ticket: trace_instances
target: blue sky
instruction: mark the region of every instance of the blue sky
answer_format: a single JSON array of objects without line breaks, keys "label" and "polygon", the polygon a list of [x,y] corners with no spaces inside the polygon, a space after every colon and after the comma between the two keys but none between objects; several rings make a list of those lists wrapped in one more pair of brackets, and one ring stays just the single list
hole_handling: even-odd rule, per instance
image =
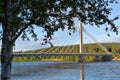
[{"label": "blue sky", "polygon": [[[109,32],[112,35],[109,37],[107,35],[108,32],[107,32],[105,32],[105,26],[107,25],[103,25],[99,28],[96,26],[84,25],[83,23],[83,27],[95,38],[100,42],[105,42],[103,43],[110,42],[120,42],[120,34],[116,35],[115,33],[111,32]],[[48,44],[44,46],[41,45],[42,39],[44,34],[40,32],[42,31],[41,30],[40,28],[36,28],[35,31],[38,35],[38,39],[39,40],[35,41],[32,39],[29,41],[23,41],[20,37],[16,42],[14,51],[19,51],[30,50],[39,49],[45,47],[49,47],[50,45]],[[69,35],[67,30],[63,31],[59,30],[61,31],[55,32],[55,36],[54,34],[53,39],[51,42],[52,42],[54,46],[65,45],[70,45],[79,44],[80,40],[79,42],[79,32],[77,28],[77,31],[70,36]],[[109,6],[113,8],[112,13],[110,17],[117,16],[119,16],[120,18],[120,0],[118,0],[119,2],[119,4],[115,5],[113,5]],[[83,42],[84,44],[89,43],[96,43],[93,40],[84,33],[83,34]],[[120,25],[120,19],[115,22],[117,23],[115,24]],[[78,26],[79,21],[76,21],[75,27],[76,26]]]}]

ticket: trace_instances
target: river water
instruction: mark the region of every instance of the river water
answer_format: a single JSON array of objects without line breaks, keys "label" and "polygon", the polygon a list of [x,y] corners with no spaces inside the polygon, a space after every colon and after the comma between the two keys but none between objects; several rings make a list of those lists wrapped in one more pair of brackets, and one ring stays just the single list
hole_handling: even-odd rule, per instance
[{"label": "river water", "polygon": [[[13,62],[12,72],[11,77],[12,79],[10,80],[80,80],[80,63],[74,62]],[[92,63],[86,63],[84,64],[84,68],[85,80],[120,80],[120,62],[94,62]]]}]

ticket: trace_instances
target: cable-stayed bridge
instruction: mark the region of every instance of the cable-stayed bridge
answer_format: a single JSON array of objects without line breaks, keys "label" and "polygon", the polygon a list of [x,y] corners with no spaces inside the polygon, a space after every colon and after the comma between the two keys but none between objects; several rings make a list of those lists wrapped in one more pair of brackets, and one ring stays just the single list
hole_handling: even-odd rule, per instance
[{"label": "cable-stayed bridge", "polygon": [[[80,37],[80,40],[79,49],[77,49],[77,52],[72,51],[75,50],[75,47],[70,47],[72,46],[66,47],[63,46],[62,48],[59,47],[55,48],[51,48],[47,49],[49,48],[44,49],[40,49],[42,50],[38,53],[33,52],[29,53],[17,53],[12,55],[15,57],[20,57],[29,56],[27,57],[34,56],[36,57],[41,56],[79,56],[80,58],[86,56],[95,56],[96,58],[96,62],[99,58],[100,59],[103,61],[110,61],[112,58],[112,54],[103,46],[88,32],[82,27],[82,23],[80,23],[79,27],[80,35],[79,33]],[[90,38],[96,42],[98,46],[106,52],[107,53],[93,53],[95,54],[91,53],[84,53],[83,50],[83,35],[82,34],[83,30],[85,34],[86,33]],[[66,48],[64,52],[63,53],[62,49]]]},{"label": "cable-stayed bridge", "polygon": [[[30,52],[32,53],[19,53],[13,54],[13,57],[24,57],[28,56],[26,57],[35,56],[35,57],[42,56],[78,56],[79,58],[79,62],[81,62],[80,65],[80,70],[81,68],[80,72],[80,76],[81,76],[80,80],[84,80],[84,57],[87,56],[95,56],[95,58],[96,60],[94,61],[99,61],[100,58],[102,61],[110,61],[112,58],[112,54],[103,46],[89,33],[83,28],[82,29],[82,24],[81,22],[79,26],[80,30],[80,43],[78,51],[79,50],[78,52],[72,52],[74,49],[74,47],[70,48],[71,47],[66,48],[65,52],[63,52],[65,53],[61,52],[62,50],[64,48],[61,48],[61,50],[61,51],[59,51],[58,53],[59,47],[53,50],[52,49],[54,48],[49,48],[48,50],[46,49],[40,49],[42,50],[38,53]],[[82,34],[83,30],[91,39],[93,39],[99,46],[100,47],[107,53],[93,53],[95,54],[91,53],[84,53],[83,50],[83,43]],[[70,52],[67,52],[68,51]]]}]

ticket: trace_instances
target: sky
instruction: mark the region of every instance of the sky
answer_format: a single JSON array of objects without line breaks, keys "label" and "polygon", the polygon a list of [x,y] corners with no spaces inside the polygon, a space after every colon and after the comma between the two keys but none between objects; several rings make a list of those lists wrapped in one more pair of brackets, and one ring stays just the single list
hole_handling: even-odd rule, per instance
[{"label": "sky", "polygon": [[[98,27],[94,25],[95,26],[85,25],[83,23],[83,26],[86,30],[87,31],[99,42],[101,43],[105,43],[112,42],[112,43],[116,42],[120,42],[120,33],[117,36],[115,33],[111,32],[106,32],[105,29],[106,25],[99,26],[101,27],[99,29]],[[18,51],[33,50],[42,48],[46,47],[50,47],[50,45],[49,44],[45,45],[41,45],[43,37],[44,34],[40,31],[42,31],[41,28],[35,28],[35,31],[38,35],[38,39],[39,40],[35,41],[32,39],[29,40],[31,41],[24,41],[20,38],[18,38],[15,44],[14,51]],[[63,31],[59,30],[60,31],[56,32],[55,33],[51,42],[52,42],[54,46],[70,45],[78,44],[80,43],[79,30],[77,27],[77,31],[70,36],[68,32],[68,30]],[[119,16],[120,18],[120,0],[118,0],[119,2],[119,3],[115,5],[111,5],[109,6],[113,8],[112,13],[110,17]],[[92,43],[97,43],[94,41],[88,36],[83,32],[83,44]],[[120,19],[115,22],[117,24],[115,25],[120,25]],[[78,28],[79,21],[76,21],[75,26],[77,26]],[[106,35],[109,33],[111,35],[110,37]],[[118,31],[120,32],[120,30]]]}]

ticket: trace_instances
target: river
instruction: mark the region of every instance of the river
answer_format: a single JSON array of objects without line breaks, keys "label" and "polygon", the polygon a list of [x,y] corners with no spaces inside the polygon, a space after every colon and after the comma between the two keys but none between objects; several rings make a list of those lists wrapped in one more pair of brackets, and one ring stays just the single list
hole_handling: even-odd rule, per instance
[{"label": "river", "polygon": [[[11,77],[12,79],[10,80],[80,80],[80,63],[74,62],[13,62],[12,72]],[[84,64],[84,68],[85,80],[119,80],[120,78],[120,64],[119,60],[118,62],[113,61],[115,62],[100,62],[86,63]]]}]

